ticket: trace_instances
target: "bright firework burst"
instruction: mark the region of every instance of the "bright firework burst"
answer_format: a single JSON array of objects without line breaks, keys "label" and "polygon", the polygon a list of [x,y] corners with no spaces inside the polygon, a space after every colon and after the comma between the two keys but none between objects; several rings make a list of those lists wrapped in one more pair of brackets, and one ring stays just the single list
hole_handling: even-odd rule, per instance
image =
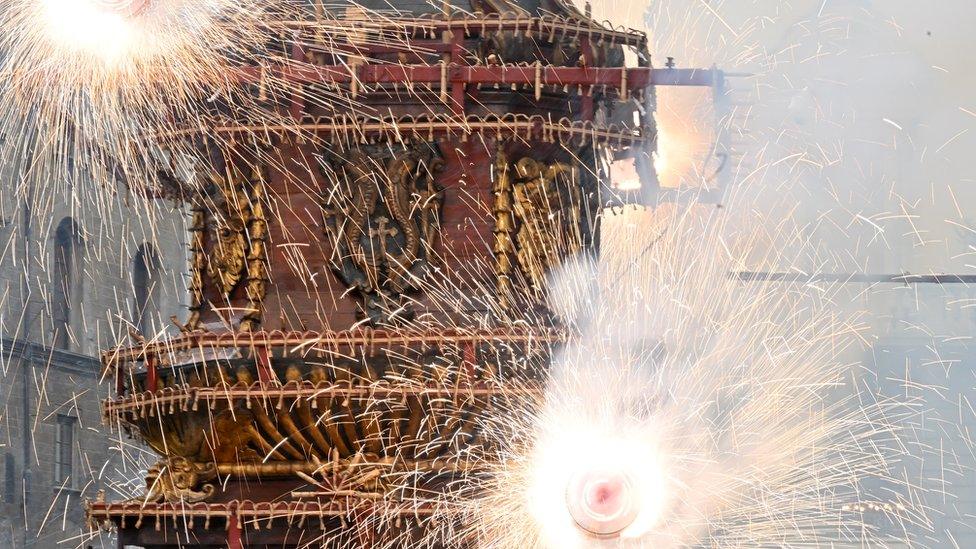
[{"label": "bright firework burst", "polygon": [[[543,402],[528,401],[486,419],[487,429],[503,449],[483,495],[462,504],[474,517],[473,535],[486,547],[693,546],[806,546],[830,539],[869,544],[875,534],[851,508],[861,501],[859,485],[866,478],[887,478],[894,437],[889,421],[899,413],[885,405],[865,406],[857,397],[843,353],[863,329],[854,318],[836,313],[831,303],[840,289],[744,283],[729,276],[764,244],[748,231],[737,236],[723,214],[709,215],[681,208],[650,213],[633,212],[607,218],[603,265],[565,268],[554,285],[582,312],[575,321],[580,333],[557,356]],[[774,253],[754,259],[757,265],[776,265],[792,259]]]},{"label": "bright firework burst", "polygon": [[[234,72],[245,56],[258,65],[284,64],[294,61],[276,44],[298,3],[237,0],[14,0],[0,6],[3,23],[0,99],[0,133],[7,136],[0,154],[7,163],[25,158],[27,167],[20,193],[47,194],[65,190],[65,185],[99,181],[105,194],[117,193],[120,183],[131,187],[133,198],[152,210],[154,196],[183,192],[171,184],[175,179],[192,186],[198,149],[169,142],[165,149],[158,138],[176,125],[190,123],[206,129],[219,113],[258,117],[270,122],[278,120],[274,104],[249,92],[260,83],[264,91],[273,94],[278,81],[273,76],[248,78]],[[92,202],[103,202],[95,192]]]}]

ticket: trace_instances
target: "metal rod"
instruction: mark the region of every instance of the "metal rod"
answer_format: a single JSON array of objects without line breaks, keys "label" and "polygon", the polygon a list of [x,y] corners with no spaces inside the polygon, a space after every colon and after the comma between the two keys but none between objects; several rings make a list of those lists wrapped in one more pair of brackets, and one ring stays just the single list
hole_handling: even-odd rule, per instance
[{"label": "metal rod", "polygon": [[[537,79],[546,86],[580,86],[584,87],[603,86],[619,89],[625,86],[629,92],[636,92],[650,86],[683,86],[712,87],[722,75],[721,71],[710,69],[658,69],[647,67],[622,69],[617,67],[570,67],[546,66],[539,69],[531,65],[470,66],[453,63],[448,68],[448,81],[452,83],[489,85],[534,84]],[[269,75],[296,84],[375,84],[414,83],[439,84],[443,79],[440,65],[415,64],[411,65],[398,65],[375,63],[362,63],[355,66],[355,76],[347,65],[324,65],[263,67],[255,66],[237,68],[228,72],[227,77],[235,82],[258,84]]]},{"label": "metal rod", "polygon": [[781,282],[828,282],[851,283],[876,283],[911,284],[976,284],[976,274],[933,274],[925,275],[904,273],[900,274],[837,273],[818,273],[814,274],[786,272],[740,271],[730,273],[730,278],[748,282],[768,281]]}]

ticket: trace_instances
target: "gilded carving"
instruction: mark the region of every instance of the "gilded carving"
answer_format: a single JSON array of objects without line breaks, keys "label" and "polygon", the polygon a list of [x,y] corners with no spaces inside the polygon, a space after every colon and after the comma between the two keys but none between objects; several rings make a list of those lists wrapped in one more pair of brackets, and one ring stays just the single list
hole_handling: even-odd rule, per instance
[{"label": "gilded carving", "polygon": [[197,327],[204,300],[203,279],[205,273],[219,293],[228,298],[243,285],[247,304],[239,322],[241,331],[251,331],[260,323],[262,303],[267,291],[267,262],[265,244],[267,237],[267,222],[264,210],[264,173],[260,167],[228,165],[224,173],[212,173],[209,178],[213,191],[206,204],[199,205],[194,211],[191,246],[191,320],[185,328],[192,329]]},{"label": "gilded carving", "polygon": [[211,279],[222,293],[230,294],[245,275],[247,240],[245,232],[252,218],[250,199],[245,175],[238,168],[228,167],[226,174],[214,174],[212,180],[217,191],[214,199],[216,213],[210,236],[212,244],[209,254],[208,273]]},{"label": "gilded carving", "polygon": [[215,479],[217,475],[216,465],[212,463],[195,463],[183,457],[172,457],[158,463],[150,468],[146,477],[147,489],[147,496],[138,500],[150,503],[177,502],[194,503],[204,501],[213,495],[215,491],[215,486],[207,481]]},{"label": "gilded carving", "polygon": [[494,197],[493,212],[495,219],[495,226],[494,230],[495,240],[493,247],[496,265],[496,287],[500,306],[505,310],[509,307],[512,296],[512,276],[516,252],[514,238],[515,224],[512,208],[512,186],[510,169],[507,157],[503,151],[499,150],[496,155],[493,175],[494,179],[493,192]]},{"label": "gilded carving", "polygon": [[266,243],[268,236],[268,227],[264,209],[264,178],[259,172],[252,182],[250,196],[251,217],[247,233],[249,243],[246,258],[246,266],[247,280],[245,290],[248,302],[248,306],[240,324],[241,331],[252,331],[256,329],[261,321],[263,301],[267,293],[268,271],[266,248]]},{"label": "gilded carving", "polygon": [[213,426],[213,459],[217,462],[223,463],[232,462],[257,462],[262,459],[256,448],[266,451],[272,446],[265,441],[254,425],[254,419],[252,414],[246,410],[224,410],[215,416]]},{"label": "gilded carving", "polygon": [[407,150],[391,153],[387,147],[366,147],[350,152],[342,157],[332,156],[324,159],[321,165],[323,176],[335,187],[323,197],[324,230],[335,243],[332,265],[343,281],[360,291],[364,298],[363,311],[366,317],[375,322],[387,319],[387,311],[399,308],[403,294],[419,289],[417,281],[426,274],[434,259],[433,252],[438,236],[442,198],[434,183],[435,174],[443,164],[432,145],[422,144]]},{"label": "gilded carving", "polygon": [[200,319],[204,301],[204,287],[203,277],[206,267],[205,239],[206,215],[202,207],[196,206],[193,210],[190,231],[191,235],[190,240],[190,279],[189,283],[190,303],[190,315],[186,325],[180,325],[175,316],[171,318],[180,328],[184,332],[195,330],[199,327]]},{"label": "gilded carving", "polygon": [[380,497],[390,491],[391,487],[386,474],[391,468],[386,464],[377,464],[378,459],[376,455],[358,453],[347,458],[337,458],[317,468],[315,477],[300,473],[299,476],[318,489],[314,496],[338,497],[353,495],[373,495]]},{"label": "gilded carving", "polygon": [[561,259],[578,251],[581,246],[580,221],[581,193],[572,168],[562,163],[547,164],[528,157],[522,158],[510,166],[504,154],[500,153],[496,162],[495,200],[494,211],[496,220],[495,237],[496,270],[499,280],[499,292],[503,307],[508,307],[512,274],[516,265],[530,284],[528,290],[539,295],[544,291],[547,273],[559,264]]}]

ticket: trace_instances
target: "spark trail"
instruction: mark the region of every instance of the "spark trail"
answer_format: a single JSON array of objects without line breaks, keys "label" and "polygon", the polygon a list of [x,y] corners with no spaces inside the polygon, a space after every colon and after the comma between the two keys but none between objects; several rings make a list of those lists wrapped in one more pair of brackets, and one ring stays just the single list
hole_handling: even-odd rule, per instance
[{"label": "spark trail", "polygon": [[129,175],[131,180],[152,189],[161,166],[166,166],[151,135],[182,116],[191,116],[207,105],[207,98],[234,96],[234,87],[218,78],[229,70],[231,58],[246,51],[260,52],[266,46],[269,29],[262,23],[267,13],[256,3],[222,0],[153,2],[84,0],[13,0],[2,5],[4,31],[0,47],[5,54],[0,69],[3,79],[0,128],[8,138],[4,152],[5,159],[32,152],[36,171],[48,170],[55,182],[80,172],[105,182],[107,174]]}]

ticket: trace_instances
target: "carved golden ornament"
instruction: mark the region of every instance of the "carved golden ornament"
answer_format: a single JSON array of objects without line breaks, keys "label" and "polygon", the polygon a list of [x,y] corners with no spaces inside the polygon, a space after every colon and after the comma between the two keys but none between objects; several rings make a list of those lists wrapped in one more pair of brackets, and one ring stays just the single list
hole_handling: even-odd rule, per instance
[{"label": "carved golden ornament", "polygon": [[268,236],[268,226],[264,211],[264,204],[265,196],[263,175],[259,172],[252,183],[249,201],[251,209],[251,217],[247,232],[249,244],[246,260],[247,283],[245,289],[248,302],[248,307],[240,325],[241,331],[253,331],[260,325],[263,309],[263,301],[267,293],[268,270],[267,261],[266,243]]},{"label": "carved golden ornament", "polygon": [[206,267],[205,238],[206,218],[205,211],[198,206],[193,208],[192,215],[190,247],[190,279],[189,283],[190,303],[190,317],[184,326],[177,324],[182,332],[192,331],[199,327],[201,312],[204,301],[203,277]]},{"label": "carved golden ornament", "polygon": [[499,152],[496,158],[494,195],[496,274],[498,278],[499,299],[504,309],[511,305],[511,282],[516,266],[526,277],[531,286],[528,290],[541,298],[544,291],[547,273],[569,255],[576,253],[582,246],[580,223],[581,193],[573,169],[565,163],[547,164],[528,157],[522,158],[511,167],[503,153]]},{"label": "carved golden ornament", "polygon": [[247,177],[237,167],[228,167],[226,175],[214,174],[212,179],[217,190],[215,201],[215,212],[211,234],[212,244],[209,256],[208,273],[215,284],[222,293],[231,294],[245,274],[247,243],[246,231],[252,220],[251,203],[247,186]]},{"label": "carved golden ornament", "polygon": [[432,145],[423,144],[398,154],[391,154],[386,147],[357,149],[340,158],[334,157],[323,160],[321,167],[326,180],[337,184],[339,190],[328,194],[324,199],[323,212],[325,232],[335,243],[332,267],[346,283],[360,291],[364,298],[363,310],[368,318],[377,322],[385,317],[385,310],[399,308],[401,295],[417,289],[417,280],[425,274],[435,260],[433,250],[438,239],[440,211],[442,198],[434,183],[435,173],[443,164]]},{"label": "carved golden ornament", "polygon": [[329,463],[322,464],[315,459],[316,467],[314,476],[299,472],[295,472],[299,477],[318,489],[317,491],[298,494],[300,495],[318,497],[344,497],[349,496],[381,498],[392,489],[387,475],[391,470],[390,464],[382,462],[377,455],[358,453],[346,458],[340,458],[336,455]]},{"label": "carved golden ornament", "polygon": [[150,468],[146,477],[147,489],[147,496],[135,500],[150,503],[177,502],[195,503],[204,501],[213,495],[215,491],[215,486],[208,482],[218,477],[215,463],[195,463],[183,457],[172,457],[161,461]]},{"label": "carved golden ornament", "polygon": [[223,294],[230,294],[236,287],[243,275],[243,270],[246,263],[245,258],[246,240],[242,230],[238,229],[238,224],[234,223],[231,227],[222,227],[217,232],[216,243],[212,251],[209,269],[210,276]]},{"label": "carved golden ornament", "polygon": [[496,282],[497,298],[502,309],[508,309],[512,296],[512,282],[511,277],[514,267],[513,263],[516,252],[514,240],[515,224],[512,211],[512,187],[509,163],[504,152],[500,148],[496,154],[493,175],[494,179],[493,192],[494,197],[493,212],[495,219],[495,226],[494,230],[495,240],[493,248],[496,264]]},{"label": "carved golden ornament", "polygon": [[219,463],[229,463],[238,462],[243,463],[258,462],[262,459],[257,449],[263,451],[272,445],[265,441],[254,425],[254,419],[252,414],[246,410],[225,410],[215,415],[213,422],[213,460]]},{"label": "carved golden ornament", "polygon": [[[229,165],[223,174],[215,172],[209,176],[214,189],[212,195],[194,209],[191,246],[191,317],[184,329],[197,328],[204,301],[203,280],[205,273],[218,291],[228,298],[243,282],[247,305],[240,321],[241,331],[251,331],[260,324],[263,300],[266,295],[268,277],[266,243],[268,229],[264,206],[265,193],[264,184],[265,176],[261,167]],[[208,210],[210,221],[206,220]],[[208,239],[210,246],[204,246]]]},{"label": "carved golden ornament", "polygon": [[579,245],[572,228],[579,226],[578,211],[580,203],[579,191],[572,176],[572,170],[567,164],[557,163],[548,165],[527,157],[515,163],[516,181],[513,187],[514,203],[513,210],[520,223],[516,236],[518,246],[517,259],[524,273],[529,277],[534,289],[538,292],[544,287],[548,271],[559,264],[562,258],[577,251]]}]

